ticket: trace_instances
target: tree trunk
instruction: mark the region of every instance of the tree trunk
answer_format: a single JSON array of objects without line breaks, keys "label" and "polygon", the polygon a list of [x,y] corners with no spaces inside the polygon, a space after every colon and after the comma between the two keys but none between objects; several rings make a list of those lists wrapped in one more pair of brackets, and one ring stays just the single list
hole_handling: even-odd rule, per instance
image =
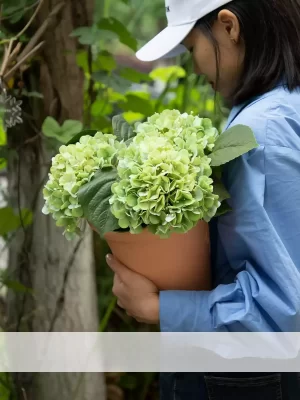
[{"label": "tree trunk", "polygon": [[[25,207],[34,211],[33,225],[19,231],[11,243],[9,268],[12,278],[33,289],[33,293],[17,293],[10,290],[8,298],[8,329],[15,331],[46,331],[92,332],[97,331],[99,325],[97,307],[94,264],[91,233],[88,229],[83,239],[69,242],[62,236],[62,230],[56,227],[52,218],[44,216],[41,212],[43,204],[41,190],[46,180],[52,155],[47,148],[41,134],[41,124],[46,116],[52,116],[60,122],[68,119],[83,120],[83,91],[84,77],[82,71],[76,66],[76,53],[79,44],[69,35],[76,27],[90,25],[93,11],[93,0],[67,0],[58,16],[43,38],[46,42],[38,65],[26,72],[28,85],[25,89],[42,92],[44,100],[23,100],[24,124],[8,131],[9,145],[17,151],[17,156],[11,156],[8,167],[9,192],[11,203],[17,211]],[[104,378],[102,374],[88,374],[47,373],[43,374],[14,374],[18,399],[35,400],[89,400],[94,399],[105,400]],[[35,21],[35,29],[41,25],[60,0],[45,0],[43,5]]]}]

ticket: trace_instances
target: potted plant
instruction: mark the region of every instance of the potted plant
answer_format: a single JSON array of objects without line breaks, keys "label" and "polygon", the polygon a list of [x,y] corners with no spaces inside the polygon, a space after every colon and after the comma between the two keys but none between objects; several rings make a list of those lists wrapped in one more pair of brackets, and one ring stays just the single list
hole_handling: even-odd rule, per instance
[{"label": "potted plant", "polygon": [[166,110],[148,118],[146,122],[129,126],[121,116],[113,117],[114,135],[93,131],[83,132],[68,145],[60,147],[59,153],[53,159],[48,181],[44,189],[45,205],[42,212],[51,213],[57,225],[65,227],[64,235],[69,239],[83,232],[82,224],[85,219],[108,243],[115,256],[127,266],[152,280],[161,290],[210,290],[210,247],[208,222],[214,217],[227,211],[226,200],[229,196],[220,181],[220,166],[258,146],[250,127],[238,125],[220,134],[209,119],[173,110]]}]

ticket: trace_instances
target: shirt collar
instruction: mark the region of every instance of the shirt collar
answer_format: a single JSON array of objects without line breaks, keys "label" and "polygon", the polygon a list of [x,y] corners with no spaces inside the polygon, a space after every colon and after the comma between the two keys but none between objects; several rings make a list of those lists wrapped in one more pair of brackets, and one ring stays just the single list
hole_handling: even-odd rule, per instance
[{"label": "shirt collar", "polygon": [[263,94],[252,98],[242,103],[237,105],[232,108],[225,126],[224,131],[228,129],[230,125],[233,121],[240,113],[245,108],[249,105],[266,97],[270,95],[272,92],[280,87],[285,86],[284,83],[285,82],[281,82],[275,86],[272,90]]},{"label": "shirt collar", "polygon": [[251,100],[240,104],[235,106],[232,108],[228,118],[227,122],[225,126],[224,131],[227,130],[230,125],[237,116],[246,106],[252,102],[252,98]]}]

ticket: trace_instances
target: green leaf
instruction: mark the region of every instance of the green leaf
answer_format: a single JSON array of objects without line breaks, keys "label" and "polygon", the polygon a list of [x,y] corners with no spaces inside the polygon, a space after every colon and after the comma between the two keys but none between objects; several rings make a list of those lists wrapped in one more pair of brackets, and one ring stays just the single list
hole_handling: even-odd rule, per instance
[{"label": "green leaf", "polygon": [[0,146],[8,144],[7,143],[7,136],[6,132],[4,128],[4,124],[0,114]]},{"label": "green leaf", "polygon": [[87,73],[89,71],[88,56],[87,51],[81,50],[82,51],[78,51],[76,55],[76,62],[79,67],[82,68],[83,71]]},{"label": "green leaf", "polygon": [[[0,400],[9,400],[11,396],[13,385],[11,381],[11,377],[9,373],[0,372]],[[3,339],[1,342],[0,351],[4,350],[5,342]],[[0,327],[0,329],[2,333],[2,329]]]},{"label": "green leaf", "polygon": [[130,124],[132,124],[136,122],[140,122],[144,119],[144,115],[139,113],[135,113],[130,111],[128,112],[124,112],[123,115],[124,119]]},{"label": "green leaf", "polygon": [[222,166],[217,166],[219,167],[213,167],[212,170],[213,174],[212,177],[214,180],[218,180],[218,181],[222,179]]},{"label": "green leaf", "polygon": [[112,89],[117,92],[124,92],[129,89],[132,84],[131,82],[118,75],[113,72],[109,75],[106,73],[102,71],[98,71],[94,73],[93,72],[92,78],[97,82],[99,82]]},{"label": "green leaf", "polygon": [[118,101],[125,101],[126,98],[125,98],[124,94],[115,91],[111,88],[110,87],[107,91],[107,97],[110,102],[114,103]]},{"label": "green leaf", "polygon": [[96,25],[91,26],[93,27],[80,27],[74,30],[70,35],[72,37],[78,37],[79,44],[80,43],[84,45],[92,45],[98,42],[101,38],[101,33],[99,29],[98,29]]},{"label": "green leaf", "polygon": [[67,142],[66,145],[78,143],[80,139],[83,136],[88,135],[93,136],[99,131],[97,130],[83,130],[76,135]]},{"label": "green leaf", "polygon": [[129,124],[128,123],[121,114],[117,115],[112,118],[112,125],[114,134],[120,142],[121,141],[122,141],[126,142],[134,137],[135,137],[136,133],[134,132],[133,127]]},{"label": "green leaf", "polygon": [[219,201],[222,202],[225,200],[230,198],[230,195],[223,184],[224,183],[219,182],[218,183],[214,183],[214,194],[218,195],[219,197]]},{"label": "green leaf", "polygon": [[4,129],[3,122],[3,121],[0,115],[0,170],[6,167],[6,161],[8,154],[8,146],[6,145],[7,141],[6,133]]},{"label": "green leaf", "polygon": [[25,286],[21,283],[18,281],[8,280],[4,280],[3,283],[7,288],[13,290],[14,292],[23,293],[33,293],[33,290]]},{"label": "green leaf", "polygon": [[218,138],[215,145],[213,152],[209,156],[211,159],[211,166],[219,166],[224,164],[248,152],[253,149],[258,147],[258,144],[256,140],[253,132],[250,127],[243,125],[236,125],[221,134]]},{"label": "green leaf", "polygon": [[[5,207],[0,209],[0,222],[1,220],[0,229],[0,236],[5,236],[13,231],[17,230],[21,225],[21,220],[19,215],[16,215],[11,207]],[[32,222],[32,213],[30,210],[26,209],[22,209],[21,211],[21,215],[23,223],[25,227],[31,224]]]},{"label": "green leaf", "polygon": [[111,128],[111,119],[106,116],[101,115],[99,116],[94,116],[91,127],[101,131],[105,130],[107,128]]},{"label": "green leaf", "polygon": [[152,115],[154,112],[154,108],[152,104],[151,100],[145,99],[141,97],[138,95],[131,94],[127,94],[126,97],[126,102],[119,102],[119,106],[122,110],[126,111],[130,111],[148,116]]},{"label": "green leaf", "polygon": [[137,51],[137,41],[120,21],[112,17],[108,18],[104,18],[99,21],[98,26],[99,29],[106,30],[110,31],[118,35],[120,42],[126,45],[134,51]]},{"label": "green leaf", "polygon": [[[23,17],[26,12],[26,6],[33,4],[33,1],[23,0],[2,0],[1,2],[2,6],[3,16],[7,17],[5,19],[9,18],[9,22],[14,23],[16,22]],[[15,17],[18,16],[18,18]]]},{"label": "green leaf", "polygon": [[171,66],[167,67],[160,67],[153,70],[149,75],[153,80],[160,80],[166,83],[170,81],[175,81],[179,79],[179,78],[183,78],[186,77],[186,72],[182,67],[176,66]]},{"label": "green leaf", "polygon": [[113,71],[117,66],[117,64],[112,54],[107,51],[103,51],[98,55],[97,59],[94,64],[94,69],[100,69],[109,72]]},{"label": "green leaf", "polygon": [[8,155],[8,146],[6,145],[2,146],[0,146],[0,159],[6,159]]},{"label": "green leaf", "polygon": [[60,126],[59,124],[55,119],[51,117],[47,117],[44,122],[42,126],[42,131],[45,136],[50,137],[58,138],[60,134]]},{"label": "green leaf", "polygon": [[102,170],[97,173],[92,181],[81,187],[78,193],[79,204],[83,207],[84,216],[97,230],[103,239],[105,233],[119,229],[118,221],[111,212],[109,201],[112,195],[111,188],[112,184],[116,181],[118,175],[116,168],[108,168]]},{"label": "green leaf", "polygon": [[216,213],[214,217],[215,219],[215,217],[219,217],[228,213],[232,211],[232,209],[228,204],[226,201],[224,201],[219,208]]},{"label": "green leaf", "polygon": [[125,68],[120,71],[120,76],[132,82],[136,83],[147,82],[151,82],[152,80],[152,79],[148,74],[142,73],[131,68]]},{"label": "green leaf", "polygon": [[107,101],[104,99],[102,98],[97,100],[92,104],[91,108],[91,112],[92,116],[109,115],[113,112],[113,108],[111,104]]},{"label": "green leaf", "polygon": [[81,132],[83,128],[83,126],[82,122],[75,120],[65,120],[61,128],[61,139],[63,139],[63,142],[66,143],[71,139],[77,134]]},{"label": "green leaf", "polygon": [[72,120],[68,120],[64,121],[63,125],[61,127],[56,120],[51,117],[47,117],[44,122],[42,127],[42,131],[45,136],[53,138],[64,144],[68,143],[73,137],[82,131],[83,126],[80,121]]}]

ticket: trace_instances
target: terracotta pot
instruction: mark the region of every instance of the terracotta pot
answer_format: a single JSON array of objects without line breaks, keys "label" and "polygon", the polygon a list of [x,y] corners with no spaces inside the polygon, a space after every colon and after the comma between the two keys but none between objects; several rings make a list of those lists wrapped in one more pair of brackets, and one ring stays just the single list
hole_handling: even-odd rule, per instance
[{"label": "terracotta pot", "polygon": [[108,244],[115,257],[126,266],[153,281],[160,290],[211,290],[210,259],[210,250],[209,227],[207,223],[200,221],[195,228],[184,234],[173,233],[169,239],[160,239],[159,236],[152,234],[146,229],[140,234],[135,235],[128,232],[123,233],[115,232],[110,232],[105,235]]}]

